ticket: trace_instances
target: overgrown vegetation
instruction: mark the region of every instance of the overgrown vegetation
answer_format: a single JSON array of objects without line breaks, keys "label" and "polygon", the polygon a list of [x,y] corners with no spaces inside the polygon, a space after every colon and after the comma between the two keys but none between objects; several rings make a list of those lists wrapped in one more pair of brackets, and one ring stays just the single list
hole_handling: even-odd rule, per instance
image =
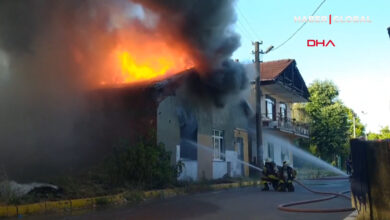
[{"label": "overgrown vegetation", "polygon": [[[141,138],[137,143],[131,143],[125,139],[121,141],[113,147],[112,154],[107,156],[107,159],[97,166],[84,171],[80,171],[76,174],[54,178],[47,181],[62,188],[60,193],[54,195],[50,194],[40,195],[30,194],[20,197],[14,195],[9,188],[5,185],[1,187],[0,196],[0,203],[7,204],[20,204],[51,200],[72,199],[77,198],[101,196],[125,192],[133,192],[125,194],[130,198],[135,195],[134,192],[141,192],[142,190],[159,189],[178,185],[177,178],[182,169],[182,162],[174,166],[171,162],[171,156],[170,152],[166,151],[162,144],[156,144],[155,137],[152,135],[145,138]],[[7,184],[6,178],[2,175],[0,183]],[[103,205],[107,202],[102,199],[98,205]],[[133,202],[138,201],[141,197],[137,196]]]},{"label": "overgrown vegetation", "polygon": [[171,156],[170,152],[167,152],[162,144],[155,144],[154,138],[146,138],[133,145],[126,141],[122,141],[114,147],[113,155],[105,161],[105,171],[108,175],[111,184],[117,186],[130,186],[136,188],[144,189],[163,188],[174,185],[182,165],[180,164],[173,166],[171,162]]},{"label": "overgrown vegetation", "polygon": [[310,100],[308,103],[302,104],[298,104],[294,106],[294,116],[297,121],[308,123],[310,126],[310,139],[300,139],[297,144],[306,150],[319,157],[335,165],[342,167],[344,164],[344,160],[348,157],[350,149],[349,144],[349,138],[364,136],[365,130],[364,126],[355,112],[343,104],[339,97],[339,91],[336,85],[331,81],[325,81],[315,81],[309,86]]},{"label": "overgrown vegetation", "polygon": [[369,133],[367,137],[369,141],[370,140],[381,140],[390,139],[390,130],[389,126],[385,126],[384,128],[383,126],[379,133]]}]

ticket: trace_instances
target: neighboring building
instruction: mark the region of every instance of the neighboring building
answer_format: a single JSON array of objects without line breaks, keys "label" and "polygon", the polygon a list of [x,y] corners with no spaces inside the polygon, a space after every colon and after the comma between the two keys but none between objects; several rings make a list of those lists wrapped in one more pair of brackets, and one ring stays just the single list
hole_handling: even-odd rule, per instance
[{"label": "neighboring building", "polygon": [[[263,128],[263,158],[270,158],[274,160],[276,164],[281,165],[284,160],[289,161],[293,166],[293,153],[289,150],[288,145],[293,145],[295,140],[300,137],[309,138],[309,127],[305,124],[296,122],[292,115],[292,109],[293,103],[298,103],[307,102],[309,97],[309,93],[305,83],[296,65],[296,60],[290,59],[277,61],[265,62],[261,64],[261,91],[262,89],[261,105]],[[254,94],[254,86],[251,93]]]}]

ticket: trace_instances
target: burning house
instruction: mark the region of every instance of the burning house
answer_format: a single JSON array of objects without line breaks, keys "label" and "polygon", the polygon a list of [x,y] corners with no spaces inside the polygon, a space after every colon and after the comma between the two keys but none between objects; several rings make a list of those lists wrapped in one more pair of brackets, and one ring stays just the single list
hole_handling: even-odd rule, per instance
[{"label": "burning house", "polygon": [[[254,136],[253,87],[248,76],[254,76],[253,68],[231,61],[230,57],[240,44],[240,38],[234,31],[233,26],[236,19],[233,0],[223,1],[142,0],[64,1],[41,0],[37,1],[5,1],[0,3],[0,130],[1,166],[11,179],[27,181],[79,170],[101,161],[112,149],[113,144],[122,138],[132,141],[152,131],[156,132],[157,142],[163,142],[166,148],[173,153],[172,163],[182,160],[186,166],[181,179],[220,178],[224,176],[249,176],[249,168],[238,163],[236,159],[255,164],[257,152]],[[269,71],[271,77],[262,79],[264,110],[264,125],[297,134],[295,126],[288,120],[290,103],[307,100],[307,89],[293,61],[289,61],[276,68],[265,68],[272,64],[263,63],[265,77]],[[277,97],[281,98],[273,101],[276,105],[268,104],[269,97]],[[263,146],[268,146],[266,138]]]},{"label": "burning house", "polygon": [[[201,104],[219,106],[224,106],[229,96],[237,94],[247,86],[246,74],[241,65],[230,61],[230,56],[240,44],[240,38],[234,31],[233,26],[236,19],[233,0],[223,1],[176,1],[141,0],[65,1],[41,0],[37,1],[1,1],[0,6],[0,154],[1,167],[12,180],[34,180],[67,172],[73,172],[99,159],[103,148],[109,149],[116,138],[131,138],[143,133],[143,129],[156,127],[158,98],[154,100],[149,97],[155,97],[154,84],[192,69],[197,73],[192,83],[187,83],[188,89]],[[142,112],[147,116],[141,116],[136,112]]]},{"label": "burning house", "polygon": [[[258,152],[255,135],[255,90],[255,84],[245,89],[237,96],[231,96],[223,106],[210,105],[203,104],[197,103],[197,99],[191,96],[188,90],[189,86],[184,83],[168,96],[159,104],[157,112],[157,133],[158,141],[163,142],[168,149],[177,157],[171,159],[176,162],[180,160],[185,164],[184,171],[180,178],[197,180],[201,178],[212,179],[221,178],[226,175],[233,177],[249,175],[249,167],[237,160],[256,165]],[[261,80],[262,92],[261,103],[262,107],[263,143],[261,163],[265,158],[271,158],[280,166],[285,159],[293,165],[293,154],[279,139],[287,140],[288,144],[293,144],[296,139],[310,137],[307,125],[294,121],[292,113],[292,103],[307,102],[309,95],[307,88],[294,60],[290,59],[261,63],[262,74]],[[253,64],[246,66],[246,71],[249,77],[257,75]],[[191,78],[190,82],[195,81]]]}]

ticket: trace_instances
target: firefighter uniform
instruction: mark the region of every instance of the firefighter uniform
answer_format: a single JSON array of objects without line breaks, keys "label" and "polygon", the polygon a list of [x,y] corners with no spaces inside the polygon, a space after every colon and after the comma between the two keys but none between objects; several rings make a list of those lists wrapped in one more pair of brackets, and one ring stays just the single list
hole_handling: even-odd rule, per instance
[{"label": "firefighter uniform", "polygon": [[269,183],[272,185],[275,190],[277,189],[278,181],[276,164],[272,161],[269,159],[267,159],[264,165],[263,172],[262,170],[261,184],[265,187],[261,190],[266,191],[270,190],[269,189]]},{"label": "firefighter uniform", "polygon": [[295,189],[293,183],[293,181],[296,177],[297,173],[295,169],[288,165],[287,161],[284,161],[282,167],[280,167],[278,177],[279,175],[279,184],[278,191],[284,191],[288,190],[289,192],[293,192]]}]

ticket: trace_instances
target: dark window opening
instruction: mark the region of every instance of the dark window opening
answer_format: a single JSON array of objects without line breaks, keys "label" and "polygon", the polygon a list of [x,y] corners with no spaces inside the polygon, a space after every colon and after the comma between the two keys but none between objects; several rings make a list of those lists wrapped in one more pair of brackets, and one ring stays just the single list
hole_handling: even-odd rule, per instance
[{"label": "dark window opening", "polygon": [[280,113],[279,111],[280,116],[280,120],[286,121],[287,119],[287,105],[285,103],[280,103],[279,106]]},{"label": "dark window opening", "polygon": [[276,114],[275,99],[271,98],[273,97],[267,96],[266,97],[265,101],[266,103],[266,117],[269,119],[276,120]]}]

